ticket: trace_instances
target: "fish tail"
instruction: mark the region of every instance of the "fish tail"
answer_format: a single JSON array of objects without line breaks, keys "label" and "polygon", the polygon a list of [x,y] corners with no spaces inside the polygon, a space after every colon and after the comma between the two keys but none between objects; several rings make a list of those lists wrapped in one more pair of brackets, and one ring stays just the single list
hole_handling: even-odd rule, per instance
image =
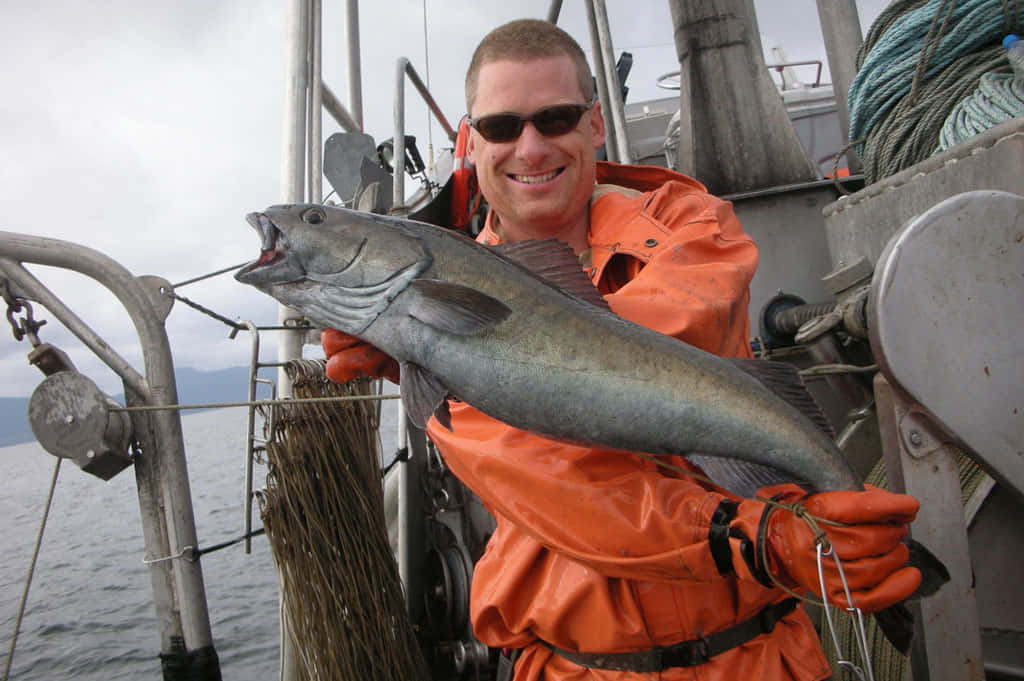
[{"label": "fish tail", "polygon": [[[909,600],[914,600],[933,595],[944,584],[950,580],[950,574],[942,561],[923,545],[909,538],[906,542],[910,551],[909,566],[917,568],[921,572],[922,578],[921,584]],[[908,655],[913,638],[914,618],[904,601],[874,614],[877,625],[892,645],[904,655]]]}]

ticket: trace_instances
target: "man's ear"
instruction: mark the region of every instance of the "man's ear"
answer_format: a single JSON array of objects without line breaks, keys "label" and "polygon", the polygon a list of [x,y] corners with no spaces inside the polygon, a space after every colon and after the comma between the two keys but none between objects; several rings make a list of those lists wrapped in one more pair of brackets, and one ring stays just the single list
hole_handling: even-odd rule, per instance
[{"label": "man's ear", "polygon": [[604,144],[606,132],[604,120],[600,102],[598,100],[594,105],[590,113],[590,123],[594,144],[594,150],[598,149]]},{"label": "man's ear", "polygon": [[476,137],[475,130],[471,128],[467,128],[468,138],[466,149],[466,160],[469,164],[474,165],[476,164],[475,157]]}]

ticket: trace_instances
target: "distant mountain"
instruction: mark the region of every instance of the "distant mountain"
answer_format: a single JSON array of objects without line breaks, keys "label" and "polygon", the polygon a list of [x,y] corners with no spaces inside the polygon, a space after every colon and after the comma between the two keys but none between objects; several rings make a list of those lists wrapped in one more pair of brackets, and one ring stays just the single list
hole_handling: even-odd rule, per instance
[{"label": "distant mountain", "polygon": [[[235,367],[226,369],[213,371],[202,371],[190,368],[177,368],[176,373],[177,390],[180,404],[210,404],[245,401],[248,395],[248,367]],[[35,439],[29,424],[27,415],[29,398],[0,397],[0,447],[27,442]],[[123,394],[111,396],[117,401],[123,404]]]}]

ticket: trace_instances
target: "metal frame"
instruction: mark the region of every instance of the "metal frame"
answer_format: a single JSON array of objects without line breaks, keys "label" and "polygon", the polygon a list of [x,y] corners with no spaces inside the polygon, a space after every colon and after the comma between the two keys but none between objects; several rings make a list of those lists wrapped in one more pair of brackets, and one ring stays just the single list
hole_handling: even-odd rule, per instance
[{"label": "metal frame", "polygon": [[[167,406],[178,404],[172,357],[164,323],[169,307],[155,305],[150,281],[137,278],[108,256],[89,248],[66,241],[0,231],[0,271],[17,285],[20,294],[44,306],[123,380],[128,405]],[[204,678],[187,668],[197,652],[203,653],[208,667],[202,671],[219,675],[208,612],[200,562],[191,558],[191,551],[198,547],[180,417],[175,409],[131,413],[134,436],[142,450],[134,461],[145,547],[159,624],[165,678]],[[78,272],[102,284],[118,298],[135,326],[143,353],[145,378],[123,359],[37,279],[23,267],[22,263],[52,266]]]}]

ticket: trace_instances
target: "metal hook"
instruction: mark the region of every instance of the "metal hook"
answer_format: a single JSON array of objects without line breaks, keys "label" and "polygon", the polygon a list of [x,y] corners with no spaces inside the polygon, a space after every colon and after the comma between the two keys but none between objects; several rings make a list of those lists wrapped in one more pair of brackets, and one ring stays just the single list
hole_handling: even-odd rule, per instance
[{"label": "metal hook", "polygon": [[[822,598],[822,604],[828,630],[831,636],[836,655],[837,665],[850,670],[862,681],[874,681],[873,672],[862,611],[858,608],[852,606],[852,598],[841,562],[835,553],[833,548],[826,539],[816,542],[818,575]],[[843,589],[847,604],[846,611],[853,617],[855,634],[864,666],[863,669],[853,662],[844,659],[830,611],[824,575],[823,560],[826,556],[831,557],[835,563]]]},{"label": "metal hook", "polygon": [[[37,347],[41,344],[38,335],[38,329],[46,323],[45,319],[37,322],[34,318],[32,305],[25,299],[11,294],[7,280],[3,278],[0,282],[0,294],[7,303],[7,318],[11,326],[14,337],[18,342],[28,337],[33,347]],[[24,317],[20,320],[16,319],[15,315],[24,310]]]}]

